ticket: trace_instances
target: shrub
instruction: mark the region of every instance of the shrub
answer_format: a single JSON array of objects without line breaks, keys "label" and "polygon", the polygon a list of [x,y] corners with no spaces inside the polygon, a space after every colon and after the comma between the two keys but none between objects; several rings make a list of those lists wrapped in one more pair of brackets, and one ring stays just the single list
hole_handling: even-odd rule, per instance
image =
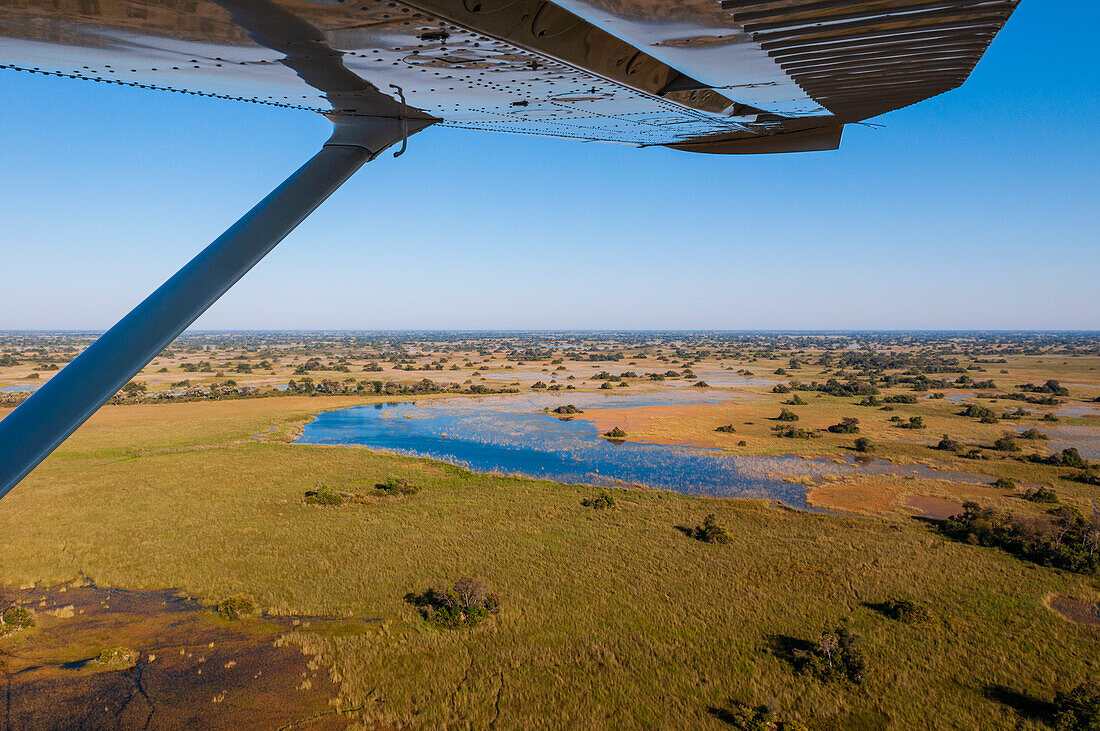
[{"label": "shrub", "polygon": [[934,621],[935,615],[925,606],[909,599],[899,598],[890,598],[882,604],[882,610],[884,614],[892,619],[913,625],[926,624]]},{"label": "shrub", "polygon": [[918,400],[916,396],[911,394],[899,394],[885,397],[884,403],[909,404],[916,404]]},{"label": "shrub", "polygon": [[843,434],[850,434],[859,433],[859,419],[851,417],[844,417],[840,423],[829,426],[828,431],[832,433]]},{"label": "shrub", "polygon": [[616,507],[616,502],[613,495],[607,490],[600,490],[595,497],[585,498],[582,502],[583,506],[591,507],[598,510],[605,509],[612,509]]},{"label": "shrub", "polygon": [[4,635],[35,626],[35,621],[33,613],[27,608],[20,606],[9,606],[0,616],[0,637]]},{"label": "shrub", "polygon": [[609,431],[604,433],[603,436],[608,438],[615,439],[620,439],[624,438],[628,435],[624,430],[619,427],[615,427]]},{"label": "shrub", "polygon": [[1100,683],[1093,681],[1086,681],[1067,693],[1059,693],[1055,698],[1052,718],[1053,726],[1060,731],[1093,731],[1100,728]]},{"label": "shrub", "polygon": [[882,405],[882,401],[875,396],[871,395],[864,398],[858,405],[862,406],[871,407],[878,407]]},{"label": "shrub", "polygon": [[1096,486],[1100,486],[1100,473],[1089,469],[1075,475],[1070,478],[1071,480],[1085,484]]},{"label": "shrub", "polygon": [[417,493],[420,488],[412,484],[406,479],[391,476],[382,483],[376,485],[375,488],[381,491],[388,495],[409,495]]},{"label": "shrub", "polygon": [[992,486],[997,488],[1014,490],[1017,486],[1014,479],[1001,477],[991,484]]},{"label": "shrub", "polygon": [[692,534],[695,539],[709,543],[727,544],[731,542],[732,538],[727,530],[723,527],[718,525],[714,514],[709,514],[704,519],[703,526],[697,526]]},{"label": "shrub", "polygon": [[1026,500],[1037,503],[1054,504],[1059,502],[1059,498],[1053,489],[1043,486],[1037,488],[1029,489],[1024,493],[1023,498]]},{"label": "shrub", "polygon": [[919,416],[911,416],[907,422],[899,424],[899,428],[914,430],[918,430],[926,428],[923,422],[923,417]]},{"label": "shrub", "polygon": [[715,715],[734,728],[743,731],[805,731],[808,727],[797,721],[781,717],[766,706],[753,707],[742,704],[734,704],[730,710],[722,710],[714,711]]},{"label": "shrub", "polygon": [[775,419],[779,421],[790,422],[799,421],[799,416],[792,412],[787,409],[782,409],[778,417]]},{"label": "shrub", "polygon": [[450,628],[471,627],[481,623],[491,614],[498,613],[500,608],[500,595],[492,591],[488,581],[479,577],[463,577],[451,584],[441,583],[429,589],[423,595],[410,595],[407,599],[419,607],[421,614],[426,621],[441,627]]},{"label": "shrub", "polygon": [[957,452],[962,448],[962,444],[959,442],[950,438],[948,434],[944,434],[942,438],[935,448],[939,450]]},{"label": "shrub", "polygon": [[796,393],[787,401],[783,403],[790,405],[798,406],[808,404]]},{"label": "shrub", "polygon": [[1013,436],[1007,434],[998,438],[993,444],[993,448],[998,451],[1007,452],[1016,452],[1020,451],[1020,447],[1017,445]]},{"label": "shrub", "polygon": [[562,406],[560,406],[552,410],[553,413],[565,415],[582,413],[584,412],[573,404],[569,404]]},{"label": "shrub", "polygon": [[1034,428],[1029,428],[1019,434],[1019,438],[1027,440],[1047,440],[1050,438],[1046,435]]},{"label": "shrub", "polygon": [[316,489],[306,492],[304,500],[307,504],[322,505],[334,505],[343,504],[345,501],[343,496],[335,491],[330,487],[322,483],[318,485]]},{"label": "shrub", "polygon": [[874,451],[874,447],[871,441],[865,437],[860,437],[855,440],[854,445],[855,452],[865,453]]},{"label": "shrub", "polygon": [[1088,470],[1090,466],[1089,462],[1082,458],[1078,451],[1075,447],[1064,449],[1059,453],[1046,456],[1032,454],[1027,457],[1028,461],[1056,466],[1070,467],[1079,469]]},{"label": "shrub", "polygon": [[989,507],[983,508],[975,502],[965,502],[963,506],[963,513],[950,517],[941,524],[940,529],[945,535],[969,544],[1000,548],[1029,561],[1070,571],[1094,574],[1100,572],[1100,518],[1087,518],[1077,509],[1065,506],[1053,509],[1041,518],[1021,519],[1008,512]]},{"label": "shrub", "polygon": [[538,381],[531,385],[531,389],[547,389],[547,384],[542,381]]},{"label": "shrub", "polygon": [[714,432],[725,433],[735,433],[736,430],[732,424],[723,425],[716,428]]},{"label": "shrub", "polygon": [[701,380],[694,384],[693,385],[694,387],[701,388],[710,388],[709,384],[704,381]]},{"label": "shrub", "polygon": [[123,647],[114,647],[103,650],[97,657],[89,662],[93,665],[121,669],[131,667],[136,664],[140,654],[137,651]]},{"label": "shrub", "polygon": [[234,621],[256,614],[258,610],[252,595],[240,594],[229,598],[220,603],[217,608],[218,614],[227,620]]},{"label": "shrub", "polygon": [[983,423],[996,423],[997,415],[992,409],[978,404],[968,404],[965,408],[959,415],[973,418],[977,418],[983,421]]},{"label": "shrub", "polygon": [[1058,422],[1061,420],[1057,416],[1051,413],[1047,413],[1042,417],[1042,421],[1047,422]]},{"label": "shrub", "polygon": [[792,426],[788,426],[776,425],[772,430],[776,436],[782,438],[805,439],[820,438],[820,434],[811,430],[803,429]]},{"label": "shrub", "polygon": [[796,649],[792,652],[799,666],[799,671],[809,673],[826,682],[841,680],[847,680],[859,684],[865,679],[867,671],[865,658],[856,635],[843,626],[823,632],[818,642],[813,644],[809,650]]}]

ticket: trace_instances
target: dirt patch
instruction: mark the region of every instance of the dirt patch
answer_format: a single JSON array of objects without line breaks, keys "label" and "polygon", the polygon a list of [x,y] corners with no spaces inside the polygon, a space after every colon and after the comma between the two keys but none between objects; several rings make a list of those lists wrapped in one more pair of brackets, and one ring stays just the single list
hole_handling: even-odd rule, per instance
[{"label": "dirt patch", "polygon": [[902,489],[887,484],[868,482],[855,483],[832,482],[807,491],[807,499],[810,504],[825,509],[847,512],[880,514],[891,512]]},{"label": "dirt patch", "polygon": [[720,413],[723,407],[728,408],[729,404],[671,404],[609,409],[588,408],[583,414],[576,416],[577,420],[586,421],[594,425],[600,434],[618,427],[628,432],[630,441],[668,446],[689,446],[703,448],[713,448],[721,446],[721,440],[710,438],[693,438],[684,436],[683,424],[695,424],[707,420],[720,420],[714,413]]},{"label": "dirt patch", "polygon": [[[128,591],[90,586],[65,586],[16,590],[0,588],[0,606],[17,604],[35,611],[35,627],[0,638],[0,669],[6,677],[5,728],[185,728],[279,727],[309,721],[307,728],[344,728],[349,720],[334,705],[338,690],[325,670],[284,637],[288,630],[324,625],[325,619],[268,617],[231,621],[219,617],[215,609],[169,591]],[[105,652],[125,651],[135,662],[115,665],[95,661]]]},{"label": "dirt patch", "polygon": [[962,504],[958,501],[942,498],[923,495],[909,496],[905,502],[906,506],[918,512],[921,516],[937,520],[944,520],[954,515],[962,513]]},{"label": "dirt patch", "polygon": [[1069,621],[1079,624],[1100,627],[1100,601],[1083,599],[1061,595],[1055,595],[1045,599],[1046,606]]}]

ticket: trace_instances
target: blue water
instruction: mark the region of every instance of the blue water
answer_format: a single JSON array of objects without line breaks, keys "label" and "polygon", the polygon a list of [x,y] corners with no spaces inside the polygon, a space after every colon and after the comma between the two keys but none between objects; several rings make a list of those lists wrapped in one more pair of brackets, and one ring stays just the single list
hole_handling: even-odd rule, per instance
[{"label": "blue water", "polygon": [[669,392],[652,395],[547,394],[428,400],[418,403],[378,404],[322,413],[304,429],[299,444],[358,445],[449,462],[479,472],[515,474],[572,484],[613,485],[639,485],[697,495],[769,498],[806,510],[805,486],[785,482],[770,475],[798,475],[901,472],[918,474],[927,468],[894,466],[884,463],[861,466],[851,461],[811,460],[794,457],[735,457],[713,450],[629,443],[614,444],[600,438],[594,426],[580,417],[566,422],[542,410],[570,403],[583,408],[623,408],[674,403],[702,403],[729,399],[729,393],[715,395]]},{"label": "blue water", "polygon": [[40,388],[41,384],[18,384],[2,387],[0,387],[0,392],[32,392]]}]

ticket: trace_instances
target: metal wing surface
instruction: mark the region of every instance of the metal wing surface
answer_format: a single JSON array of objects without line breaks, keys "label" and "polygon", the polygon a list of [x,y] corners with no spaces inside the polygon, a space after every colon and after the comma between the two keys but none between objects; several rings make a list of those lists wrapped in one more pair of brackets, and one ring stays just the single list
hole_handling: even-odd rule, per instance
[{"label": "metal wing surface", "polygon": [[793,151],[837,148],[843,126],[915,103],[962,85],[1020,0],[607,0],[0,0],[0,67],[323,112],[376,113],[379,89],[394,99],[399,86],[409,104],[448,126],[720,153]]}]

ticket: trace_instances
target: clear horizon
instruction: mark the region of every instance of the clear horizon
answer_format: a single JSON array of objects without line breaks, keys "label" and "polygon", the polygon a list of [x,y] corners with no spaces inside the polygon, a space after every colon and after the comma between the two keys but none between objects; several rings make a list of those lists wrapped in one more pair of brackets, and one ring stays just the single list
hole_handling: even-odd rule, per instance
[{"label": "clear horizon", "polygon": [[[1076,0],[1059,4],[1023,3],[963,88],[873,121],[886,127],[849,126],[839,152],[750,157],[722,157],[437,128],[415,135],[399,161],[386,154],[366,166],[195,324],[198,330],[372,330],[1075,331],[1100,329],[1100,255],[1094,223],[1100,204],[1100,145],[1092,132],[1100,107],[1092,73],[1091,29],[1100,12],[1095,4]],[[4,71],[0,75],[6,113],[0,191],[6,228],[0,239],[7,275],[0,293],[0,329],[86,331],[107,329],[300,165],[327,136],[327,121],[308,113]]]}]

